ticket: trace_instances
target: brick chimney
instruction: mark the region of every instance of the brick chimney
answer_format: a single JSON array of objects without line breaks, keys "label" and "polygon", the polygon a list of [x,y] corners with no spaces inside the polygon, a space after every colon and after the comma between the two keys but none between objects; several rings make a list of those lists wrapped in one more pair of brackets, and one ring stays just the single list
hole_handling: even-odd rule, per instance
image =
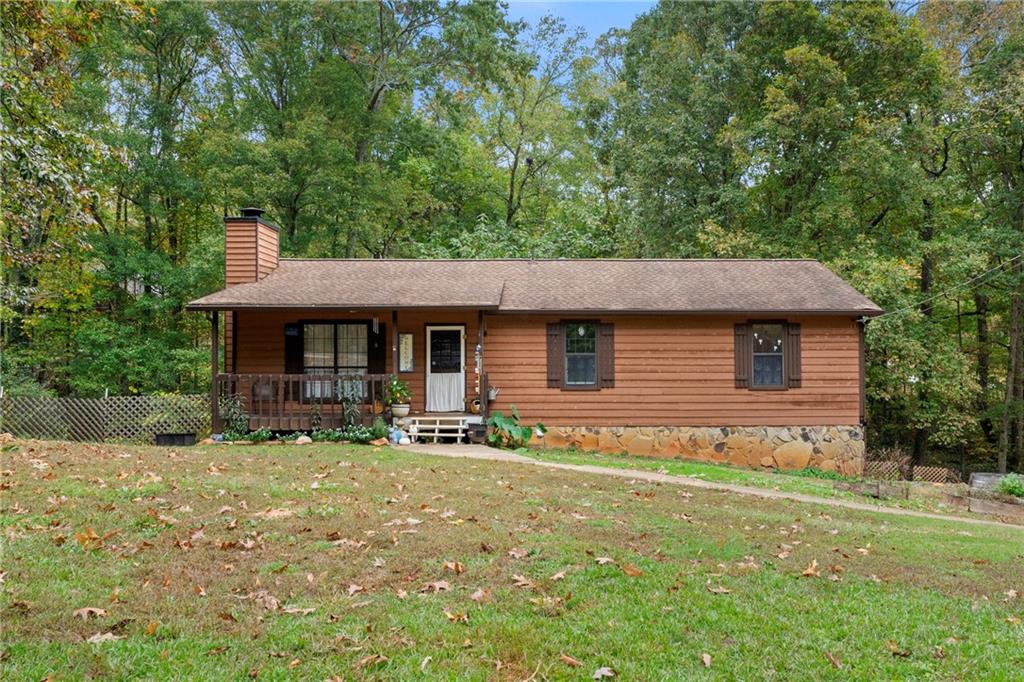
[{"label": "brick chimney", "polygon": [[263,209],[249,207],[241,209],[241,216],[225,217],[225,286],[229,287],[236,284],[258,281],[277,268],[279,255],[279,233],[278,228],[262,219]]}]

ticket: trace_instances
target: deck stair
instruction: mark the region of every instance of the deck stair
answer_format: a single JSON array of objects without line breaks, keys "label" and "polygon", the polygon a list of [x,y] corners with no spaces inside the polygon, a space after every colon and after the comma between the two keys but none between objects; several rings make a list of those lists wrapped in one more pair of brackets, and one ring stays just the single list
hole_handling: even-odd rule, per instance
[{"label": "deck stair", "polygon": [[443,439],[454,439],[456,443],[463,443],[467,438],[468,425],[474,423],[480,423],[483,419],[478,415],[455,413],[422,414],[412,415],[396,420],[397,426],[408,433],[412,442],[437,442]]}]

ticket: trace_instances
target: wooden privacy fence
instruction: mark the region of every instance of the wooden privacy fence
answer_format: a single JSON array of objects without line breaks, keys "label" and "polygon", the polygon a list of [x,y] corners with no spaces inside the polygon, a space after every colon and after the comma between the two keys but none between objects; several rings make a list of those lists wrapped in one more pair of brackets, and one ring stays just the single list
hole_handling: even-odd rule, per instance
[{"label": "wooden privacy fence", "polygon": [[190,395],[143,396],[139,395],[98,398],[0,397],[0,432],[9,432],[19,438],[100,442],[106,441],[152,443],[156,433],[195,433],[201,437],[210,431],[210,405],[208,396]]}]

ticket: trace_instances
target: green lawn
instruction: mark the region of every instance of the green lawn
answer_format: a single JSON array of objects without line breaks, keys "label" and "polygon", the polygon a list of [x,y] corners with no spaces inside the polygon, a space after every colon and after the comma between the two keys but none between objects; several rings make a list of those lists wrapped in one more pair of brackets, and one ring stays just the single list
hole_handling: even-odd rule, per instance
[{"label": "green lawn", "polygon": [[[362,446],[229,446],[182,449],[25,443],[2,452],[3,593],[1,674],[6,679],[158,678],[236,680],[249,674],[261,679],[589,678],[604,666],[626,679],[682,678],[735,679],[1021,679],[1024,660],[1024,530],[878,515],[502,463],[436,458]],[[89,607],[102,610],[84,619],[74,611]]]},{"label": "green lawn", "polygon": [[804,494],[821,497],[853,500],[864,503],[875,503],[879,505],[944,513],[961,513],[949,506],[932,499],[889,499],[879,500],[833,486],[836,480],[856,481],[810,469],[798,471],[759,470],[722,463],[715,463],[678,459],[667,459],[619,454],[605,454],[568,449],[544,449],[526,448],[519,451],[523,455],[542,461],[593,465],[612,468],[641,469],[662,472],[668,474],[698,478],[706,481],[778,490],[783,492]]}]

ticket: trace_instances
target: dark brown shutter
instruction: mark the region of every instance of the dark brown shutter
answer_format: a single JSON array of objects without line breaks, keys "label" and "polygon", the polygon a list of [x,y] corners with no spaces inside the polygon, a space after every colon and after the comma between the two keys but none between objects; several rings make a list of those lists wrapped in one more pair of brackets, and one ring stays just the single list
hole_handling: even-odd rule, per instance
[{"label": "dark brown shutter", "polygon": [[367,338],[368,340],[368,373],[373,374],[382,374],[386,373],[386,361],[388,350],[386,327],[385,323],[378,323],[378,332],[374,334],[372,324],[368,326]]},{"label": "dark brown shutter", "polygon": [[614,325],[610,323],[601,323],[598,327],[598,379],[600,388],[614,388],[615,355],[614,342]]},{"label": "dark brown shutter", "polygon": [[562,388],[564,384],[564,365],[565,353],[564,326],[560,323],[548,323],[547,328],[547,387],[552,388]]},{"label": "dark brown shutter", "polygon": [[284,370],[286,374],[300,374],[304,372],[303,363],[303,340],[302,325],[298,324],[286,324],[284,327]]},{"label": "dark brown shutter", "polygon": [[790,323],[786,325],[787,331],[785,346],[785,357],[787,388],[797,388],[801,387],[801,326],[797,323]]},{"label": "dark brown shutter", "polygon": [[751,379],[752,351],[750,336],[750,323],[737,323],[734,328],[735,383],[735,388],[749,388]]}]

